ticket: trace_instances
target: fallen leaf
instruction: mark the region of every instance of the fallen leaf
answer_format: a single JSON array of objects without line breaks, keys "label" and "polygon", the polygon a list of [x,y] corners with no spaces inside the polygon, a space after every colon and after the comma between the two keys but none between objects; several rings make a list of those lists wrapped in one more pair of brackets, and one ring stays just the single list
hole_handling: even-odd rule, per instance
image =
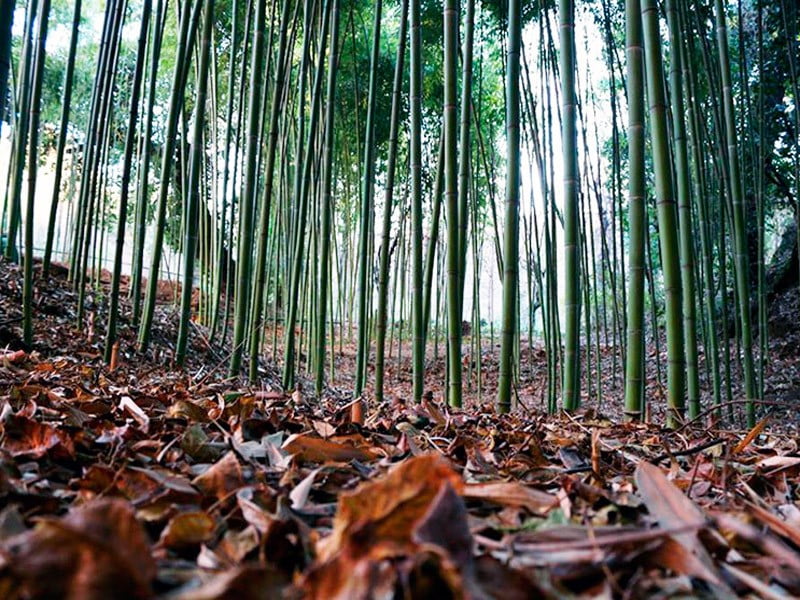
[{"label": "fallen leaf", "polygon": [[6,562],[0,571],[0,590],[4,579],[9,578],[15,583],[12,598],[63,598],[75,600],[100,600],[108,598],[147,598],[151,596],[150,584],[157,572],[144,531],[126,501],[104,498],[75,509],[62,519],[41,521],[33,530],[10,539],[0,547],[0,563]]},{"label": "fallen leaf", "polygon": [[[236,495],[238,505],[246,521],[262,534],[266,533],[274,520],[274,516],[270,514],[271,510],[264,506],[260,501],[264,499],[265,494],[260,490],[248,487],[240,489]],[[274,510],[275,502],[273,498],[269,498],[273,506],[272,510]]]},{"label": "fallen leaf", "polygon": [[463,500],[455,491],[449,482],[445,481],[441,486],[437,495],[426,513],[415,527],[413,535],[413,539],[422,543],[433,544],[444,550],[448,556],[459,566],[463,576],[472,577],[473,573],[472,554],[472,539],[467,522],[467,512]]},{"label": "fallen leaf", "polygon": [[141,407],[140,407],[128,396],[123,396],[120,401],[120,408],[131,415],[139,424],[143,431],[147,432],[149,426],[150,420],[148,416]]},{"label": "fallen leaf", "polygon": [[[637,467],[634,476],[639,492],[651,515],[658,520],[661,526],[667,528],[677,528],[683,526],[703,526],[705,517],[698,507],[667,479],[660,468],[643,461]],[[697,557],[706,570],[703,578],[715,584],[722,584],[710,557],[694,531],[688,532],[674,534],[674,538]]]},{"label": "fallen leaf", "polygon": [[239,462],[234,452],[228,452],[218,461],[203,473],[192,480],[192,485],[196,487],[204,494],[208,496],[213,496],[220,500],[229,496],[244,485],[244,480]]},{"label": "fallen leaf", "polygon": [[4,365],[6,366],[16,362],[20,362],[24,360],[27,354],[24,350],[11,351],[5,350],[0,350],[0,365]]},{"label": "fallen leaf", "polygon": [[290,581],[278,571],[268,566],[244,566],[217,575],[199,587],[188,590],[175,596],[173,600],[217,600],[221,599],[252,600],[257,600],[265,598],[281,598]]},{"label": "fallen leaf", "polygon": [[463,494],[465,498],[483,500],[502,505],[525,508],[536,514],[545,514],[551,509],[558,505],[558,499],[555,495],[532,488],[516,482],[485,482],[468,484],[464,485]]},{"label": "fallen leaf", "polygon": [[295,456],[301,461],[321,463],[329,461],[337,462],[355,460],[363,461],[373,459],[376,455],[370,449],[351,446],[311,436],[307,434],[295,434],[288,437],[281,447],[284,451]]},{"label": "fallen leaf", "polygon": [[1,431],[4,436],[3,445],[4,449],[14,457],[25,456],[37,459],[49,454],[53,459],[74,457],[75,449],[72,440],[67,433],[52,426],[31,419],[27,417],[15,415],[8,415],[2,425]]},{"label": "fallen leaf", "polygon": [[357,555],[370,550],[370,540],[380,540],[390,552],[392,548],[399,551],[414,544],[411,539],[412,527],[425,513],[445,482],[449,482],[458,492],[462,489],[461,479],[450,467],[446,460],[437,455],[424,455],[400,463],[379,479],[361,484],[356,490],[340,496],[332,534],[317,544],[318,561],[324,562],[330,559],[346,545],[353,541],[357,547],[351,550]]},{"label": "fallen leaf", "polygon": [[289,497],[292,504],[292,508],[299,509],[304,507],[308,499],[313,483],[321,468],[318,468],[311,471],[290,493]]},{"label": "fallen leaf", "polygon": [[179,514],[172,518],[162,532],[160,542],[163,546],[173,549],[197,546],[211,539],[216,527],[215,522],[204,512],[192,511]]},{"label": "fallen leaf", "polygon": [[698,577],[709,581],[709,573],[707,568],[698,558],[695,554],[690,551],[682,544],[678,542],[672,537],[665,537],[660,545],[655,549],[647,553],[647,558],[650,564],[659,567],[666,567],[678,574]]}]

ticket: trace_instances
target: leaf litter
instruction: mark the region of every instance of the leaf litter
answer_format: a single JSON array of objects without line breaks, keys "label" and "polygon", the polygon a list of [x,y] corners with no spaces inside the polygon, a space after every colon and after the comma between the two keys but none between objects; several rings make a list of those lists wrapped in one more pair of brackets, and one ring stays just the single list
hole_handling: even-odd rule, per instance
[{"label": "leaf litter", "polygon": [[223,378],[198,362],[187,373],[166,369],[152,356],[138,356],[123,343],[121,365],[111,372],[101,364],[97,343],[77,335],[64,315],[51,318],[47,340],[34,349],[8,348],[0,370],[0,597],[16,599],[47,597],[203,599],[220,598],[711,598],[800,597],[800,451],[797,438],[773,433],[767,422],[746,433],[691,426],[673,432],[645,424],[617,423],[590,409],[574,415],[549,416],[532,412],[499,415],[485,408],[456,411],[429,396],[420,406],[404,401],[367,407],[363,426],[350,422],[349,398],[332,393],[298,402],[268,382],[256,390]]}]

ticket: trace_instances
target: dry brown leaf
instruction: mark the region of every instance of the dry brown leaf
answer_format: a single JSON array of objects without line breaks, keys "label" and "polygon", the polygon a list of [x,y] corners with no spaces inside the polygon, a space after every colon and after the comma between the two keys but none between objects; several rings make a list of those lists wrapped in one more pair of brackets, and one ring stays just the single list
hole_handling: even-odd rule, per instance
[{"label": "dry brown leaf", "polygon": [[213,537],[216,525],[209,515],[200,511],[180,513],[171,519],[161,534],[160,543],[167,548],[182,548],[196,546],[208,541]]},{"label": "dry brown leaf", "polygon": [[229,452],[203,473],[192,480],[192,484],[198,488],[204,494],[208,496],[214,496],[220,500],[229,496],[244,485],[244,481],[240,465],[236,456],[233,452]]},{"label": "dry brown leaf", "polygon": [[769,471],[769,474],[777,473],[781,471],[786,470],[800,466],[800,457],[792,456],[770,456],[758,462],[757,466]]},{"label": "dry brown leaf", "polygon": [[292,508],[301,509],[305,506],[312,488],[314,481],[321,468],[318,468],[311,471],[290,493],[289,497],[292,504]]},{"label": "dry brown leaf", "polygon": [[[465,506],[457,490],[461,489],[461,480],[443,459],[435,455],[426,455],[402,463],[378,480],[362,485],[353,493],[341,498],[332,534],[318,546],[320,561],[310,570],[303,583],[304,596],[311,598],[381,597],[393,589],[398,579],[411,587],[404,595],[411,597],[438,597],[447,589],[451,597],[478,597],[465,591],[478,589],[473,577],[472,542],[467,522]],[[389,559],[393,561],[408,559],[397,567],[400,571],[411,569],[407,575],[399,576],[390,566]]]},{"label": "dry brown leaf", "polygon": [[[349,541],[349,536],[356,529],[364,530],[365,526],[369,525],[369,539],[379,540],[383,543],[392,543],[399,549],[406,548],[410,542],[412,527],[425,513],[444,483],[448,483],[459,493],[463,486],[461,479],[451,468],[447,461],[438,455],[429,454],[407,460],[397,465],[382,478],[362,484],[354,491],[340,495],[333,533],[318,545],[318,557],[323,561],[329,559]],[[368,551],[363,542],[359,540],[360,552]]]},{"label": "dry brown leaf", "polygon": [[293,434],[282,445],[282,449],[288,453],[294,455],[301,461],[321,463],[331,461],[336,462],[354,460],[366,461],[375,458],[376,454],[371,449],[346,445],[304,434]]},{"label": "dry brown leaf", "polygon": [[475,559],[475,575],[477,583],[485,598],[500,600],[527,600],[533,598],[547,600],[559,597],[553,593],[544,589],[530,578],[527,574],[522,571],[510,568],[491,556],[485,555]]},{"label": "dry brown leaf", "polygon": [[72,440],[67,433],[52,426],[35,421],[27,417],[15,415],[8,415],[0,428],[3,435],[3,448],[13,456],[26,456],[37,459],[49,454],[53,459],[74,457],[75,449]]},{"label": "dry brown leaf", "polygon": [[530,511],[537,514],[544,514],[557,505],[558,501],[556,496],[516,482],[487,482],[481,483],[465,484],[463,491],[464,498],[484,500],[502,505],[526,508]]},{"label": "dry brown leaf", "polygon": [[668,568],[677,574],[698,577],[710,581],[714,581],[716,577],[697,557],[682,544],[671,537],[666,537],[658,547],[647,554],[647,558],[653,566]]},{"label": "dry brown leaf", "polygon": [[146,598],[151,596],[150,585],[156,571],[146,536],[128,504],[121,500],[109,500],[103,499],[75,509],[62,519],[42,521],[32,530],[9,540],[0,550],[0,555],[6,564],[0,571],[0,590],[4,578],[10,577],[15,584],[10,598],[65,598],[71,600],[100,600],[108,598]]},{"label": "dry brown leaf", "polygon": [[143,431],[147,431],[149,426],[150,420],[148,416],[145,412],[133,399],[128,396],[123,396],[120,401],[120,409],[121,409],[131,415],[140,425]]},{"label": "dry brown leaf", "polygon": [[[267,532],[275,518],[269,509],[261,505],[265,495],[258,490],[249,487],[240,489],[236,495],[237,503],[245,520],[257,530],[263,534]],[[275,501],[270,497],[270,500],[274,508]]]},{"label": "dry brown leaf", "polygon": [[22,362],[26,356],[26,352],[23,350],[12,351],[0,349],[0,365],[8,366],[9,365],[16,362]]},{"label": "dry brown leaf", "polygon": [[280,598],[290,582],[286,577],[272,567],[245,566],[219,574],[206,583],[199,587],[188,590],[175,596],[174,600],[219,600],[223,599],[250,600],[260,600],[266,598]]},{"label": "dry brown leaf", "polygon": [[[677,488],[674,484],[670,482],[659,468],[643,461],[638,465],[634,475],[639,493],[652,516],[657,519],[662,527],[669,528],[678,528],[684,526],[701,526],[705,521],[705,517],[698,507]],[[693,553],[706,568],[708,572],[706,578],[713,583],[722,584],[710,557],[694,531],[674,534],[674,536],[687,550]]]},{"label": "dry brown leaf", "polygon": [[738,536],[750,544],[760,548],[768,555],[772,556],[791,568],[796,572],[800,572],[800,554],[769,533],[744,522],[733,516],[725,513],[715,512],[713,516],[718,527],[722,530],[726,530]]},{"label": "dry brown leaf", "polygon": [[168,408],[167,415],[171,418],[177,418],[185,419],[190,422],[198,422],[203,423],[209,421],[208,411],[194,403],[186,400],[177,400]]},{"label": "dry brown leaf", "polygon": [[769,511],[753,503],[748,503],[748,510],[757,518],[766,524],[777,534],[785,537],[791,541],[800,548],[800,530],[789,522],[781,518]]}]

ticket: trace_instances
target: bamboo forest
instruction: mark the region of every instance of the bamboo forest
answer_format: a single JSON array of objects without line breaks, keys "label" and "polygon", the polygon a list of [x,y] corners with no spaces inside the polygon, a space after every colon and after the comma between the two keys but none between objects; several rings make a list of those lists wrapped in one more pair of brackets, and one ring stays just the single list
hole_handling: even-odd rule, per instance
[{"label": "bamboo forest", "polygon": [[790,598],[800,594],[800,4],[786,0],[2,0],[0,15],[0,598],[404,598]]}]

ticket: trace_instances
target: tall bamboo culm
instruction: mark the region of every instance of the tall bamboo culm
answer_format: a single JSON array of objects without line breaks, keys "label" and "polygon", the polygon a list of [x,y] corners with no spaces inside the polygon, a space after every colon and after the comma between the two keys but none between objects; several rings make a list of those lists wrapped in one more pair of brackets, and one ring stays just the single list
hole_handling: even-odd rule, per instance
[{"label": "tall bamboo culm", "polygon": [[[420,402],[423,393],[426,338],[430,308],[430,286],[423,283],[432,280],[433,255],[435,248],[434,234],[432,230],[429,260],[431,268],[431,277],[423,280],[422,185],[422,71],[420,11],[420,0],[410,0],[410,121],[410,167],[412,238],[412,292],[413,312],[412,316],[413,336],[412,360],[413,364],[413,396],[415,401]],[[438,229],[437,216],[435,213],[433,227]],[[439,205],[435,197],[433,205]]]},{"label": "tall bamboo culm", "polygon": [[458,0],[446,0],[444,4],[444,110],[443,114],[445,145],[445,200],[447,223],[447,281],[448,387],[447,398],[451,406],[460,407],[462,402],[461,327],[461,301],[459,296],[460,282],[459,212],[458,207],[458,125],[457,102]]},{"label": "tall bamboo culm", "polygon": [[725,125],[725,135],[728,151],[728,169],[727,176],[732,201],[734,230],[733,235],[735,273],[741,341],[742,363],[744,374],[744,389],[746,397],[747,422],[750,427],[755,425],[756,380],[752,350],[752,333],[750,311],[750,290],[743,194],[741,185],[740,170],[734,107],[732,93],[731,74],[728,46],[726,19],[722,0],[715,0],[715,11],[720,73],[723,93],[723,109]]},{"label": "tall bamboo culm", "polygon": [[520,90],[521,14],[520,0],[508,0],[508,57],[506,69],[506,133],[508,149],[508,165],[506,188],[503,275],[503,300],[501,342],[497,404],[500,413],[509,412],[512,403],[513,363],[517,310],[516,306],[517,292],[519,243],[520,132]]},{"label": "tall bamboo culm", "polygon": [[643,39],[645,46],[645,54],[648,100],[650,107],[651,136],[655,174],[658,227],[665,289],[667,349],[668,364],[667,383],[668,425],[675,426],[683,420],[685,405],[685,365],[680,262],[678,240],[678,229],[672,181],[672,167],[669,149],[663,67],[657,7],[654,0],[642,0]]},{"label": "tall bamboo culm", "polygon": [[565,410],[575,410],[580,404],[580,361],[579,344],[580,322],[580,295],[579,250],[580,234],[578,212],[578,190],[576,114],[574,39],[574,0],[560,0],[559,6],[560,28],[560,70],[562,81],[562,133],[564,176],[563,182],[564,200],[564,221],[565,285],[565,326],[563,384],[563,406]]},{"label": "tall bamboo culm", "polygon": [[645,208],[644,101],[642,27],[640,0],[626,0],[626,43],[628,106],[629,112],[628,129],[629,161],[628,167],[629,179],[629,225],[630,229],[628,313],[625,391],[625,414],[627,419],[640,420],[643,414],[644,356],[644,294],[646,213]]}]

